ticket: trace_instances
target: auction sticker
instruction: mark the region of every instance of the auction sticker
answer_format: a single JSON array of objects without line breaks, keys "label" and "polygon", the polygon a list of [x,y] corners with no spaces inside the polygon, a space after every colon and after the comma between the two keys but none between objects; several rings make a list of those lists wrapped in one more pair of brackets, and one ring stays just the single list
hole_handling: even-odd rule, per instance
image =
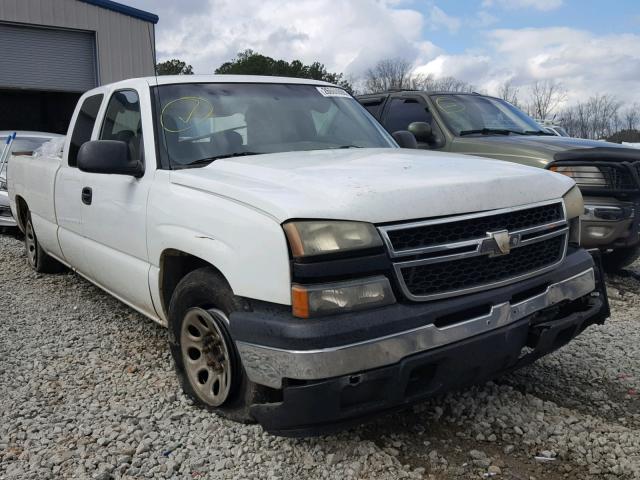
[{"label": "auction sticker", "polygon": [[324,97],[345,97],[350,98],[350,95],[344,90],[340,88],[336,87],[322,86],[318,86],[317,89]]}]

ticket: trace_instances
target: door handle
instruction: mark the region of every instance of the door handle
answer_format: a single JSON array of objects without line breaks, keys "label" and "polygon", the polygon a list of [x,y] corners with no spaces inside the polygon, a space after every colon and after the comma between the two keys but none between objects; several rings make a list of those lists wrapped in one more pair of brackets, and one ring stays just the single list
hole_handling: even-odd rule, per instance
[{"label": "door handle", "polygon": [[82,190],[81,199],[82,197],[82,202],[87,205],[91,205],[92,201],[92,189],[89,187],[84,187]]}]

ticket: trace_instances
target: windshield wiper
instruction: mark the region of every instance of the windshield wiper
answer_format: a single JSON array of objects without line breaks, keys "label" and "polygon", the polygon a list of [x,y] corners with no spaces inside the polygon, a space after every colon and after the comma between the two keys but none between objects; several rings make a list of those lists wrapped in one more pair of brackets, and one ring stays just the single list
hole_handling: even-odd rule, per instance
[{"label": "windshield wiper", "polygon": [[356,145],[342,145],[344,146],[331,147],[331,149],[342,149],[359,148],[363,148],[363,147]]},{"label": "windshield wiper", "polygon": [[552,133],[547,132],[540,130],[529,130],[522,132],[526,135],[546,136],[556,136]]},{"label": "windshield wiper", "polygon": [[506,129],[484,128],[480,129],[477,129],[461,131],[458,136],[463,136],[473,134],[479,134],[488,135],[492,134],[509,135],[510,133],[522,135],[526,134],[522,131]]},{"label": "windshield wiper", "polygon": [[192,166],[196,165],[207,164],[219,159],[245,156],[254,155],[259,155],[264,152],[235,152],[233,153],[220,155],[209,157],[204,158],[196,160],[184,165],[185,166]]}]

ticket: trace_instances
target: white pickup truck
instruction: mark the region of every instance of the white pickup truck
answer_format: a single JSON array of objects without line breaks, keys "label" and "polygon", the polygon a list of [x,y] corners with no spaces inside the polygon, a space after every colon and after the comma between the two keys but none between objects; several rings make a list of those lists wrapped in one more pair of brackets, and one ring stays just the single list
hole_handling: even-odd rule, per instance
[{"label": "white pickup truck", "polygon": [[390,136],[346,91],[321,81],[268,77],[216,76],[129,79],[92,90],[82,95],[71,122],[62,157],[15,158],[9,163],[8,178],[11,208],[25,235],[28,264],[41,273],[69,267],[149,318],[169,328],[171,349],[182,388],[197,403],[238,421],[258,421],[266,430],[287,436],[318,433],[525,365],[566,343],[591,324],[604,322],[609,308],[596,261],[576,244],[583,202],[573,180],[544,170],[468,156],[398,148],[397,142],[411,146],[410,136]]}]

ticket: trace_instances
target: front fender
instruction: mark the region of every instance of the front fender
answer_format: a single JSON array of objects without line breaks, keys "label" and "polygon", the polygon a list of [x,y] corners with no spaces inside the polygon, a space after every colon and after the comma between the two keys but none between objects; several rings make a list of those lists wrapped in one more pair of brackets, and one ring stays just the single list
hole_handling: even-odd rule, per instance
[{"label": "front fender", "polygon": [[290,272],[288,248],[284,232],[277,221],[263,212],[225,198],[183,186],[160,181],[155,184],[150,193],[148,205],[147,228],[148,248],[151,267],[151,287],[154,304],[159,297],[159,282],[153,280],[154,275],[159,278],[160,259],[166,250],[171,249],[182,251],[208,262],[222,273],[236,295],[253,299],[288,305],[290,304]]}]

